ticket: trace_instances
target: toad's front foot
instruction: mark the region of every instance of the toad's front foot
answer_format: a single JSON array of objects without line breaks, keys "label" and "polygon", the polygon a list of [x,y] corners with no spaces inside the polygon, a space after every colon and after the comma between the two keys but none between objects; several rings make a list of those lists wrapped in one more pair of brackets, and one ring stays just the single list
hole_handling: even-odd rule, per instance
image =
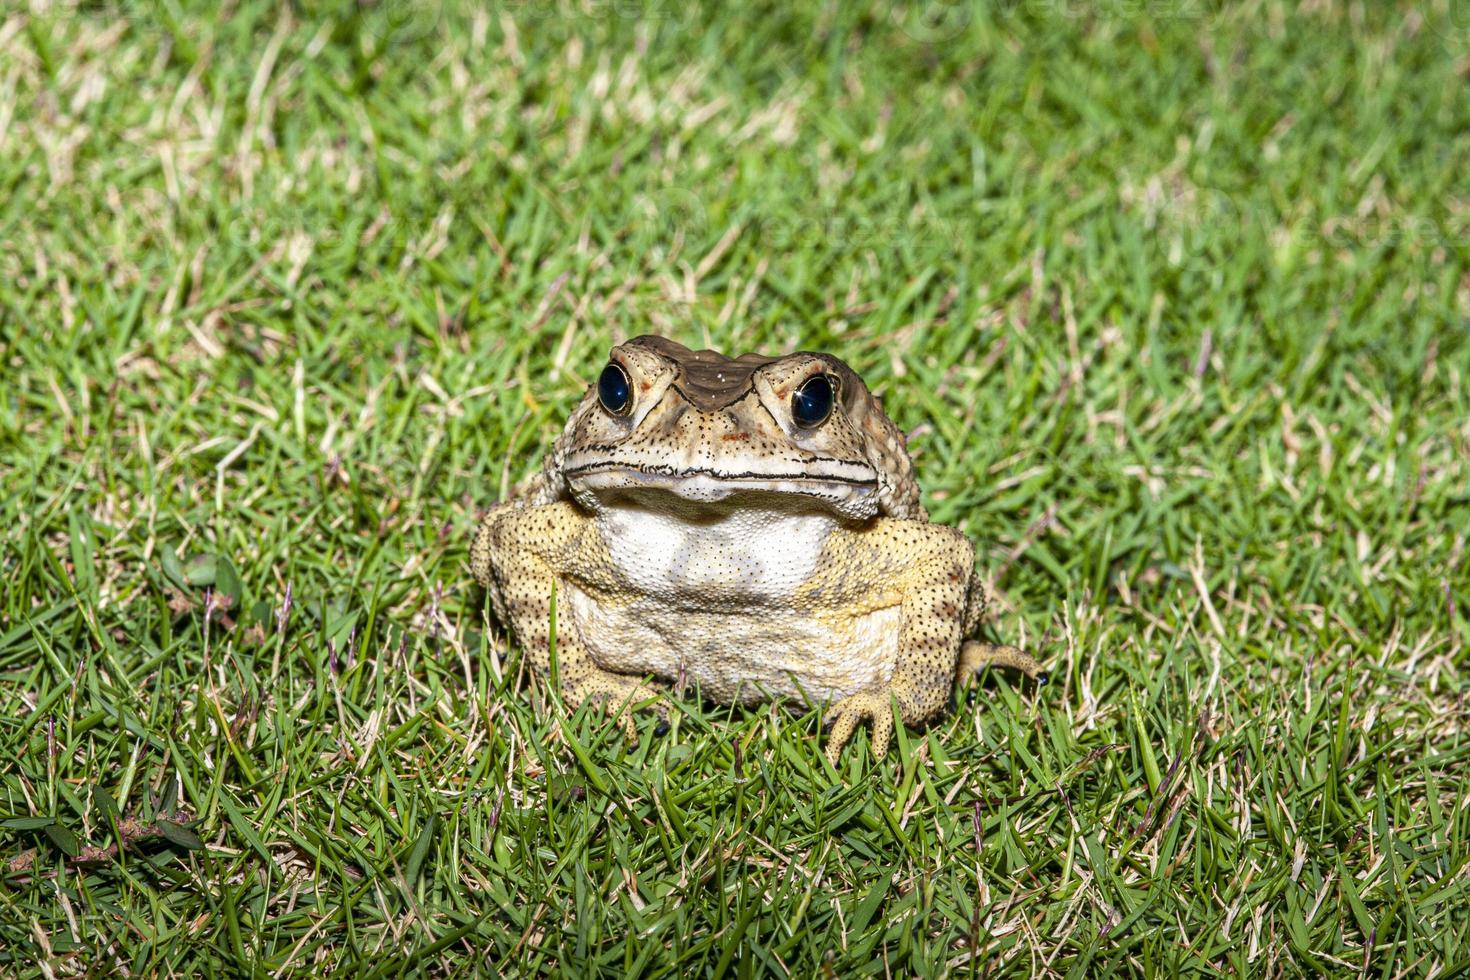
[{"label": "toad's front foot", "polygon": [[828,711],[825,721],[831,728],[825,753],[829,762],[836,768],[842,750],[861,721],[866,718],[872,721],[871,743],[874,759],[880,759],[885,755],[893,729],[893,717],[890,694],[887,689],[862,692],[840,699]]},{"label": "toad's front foot", "polygon": [[667,728],[669,709],[658,689],[635,678],[603,671],[563,681],[561,687],[562,697],[570,712],[585,702],[602,707],[619,726],[630,743],[637,741],[637,732],[633,717],[633,709],[646,706],[658,716],[660,726]]}]

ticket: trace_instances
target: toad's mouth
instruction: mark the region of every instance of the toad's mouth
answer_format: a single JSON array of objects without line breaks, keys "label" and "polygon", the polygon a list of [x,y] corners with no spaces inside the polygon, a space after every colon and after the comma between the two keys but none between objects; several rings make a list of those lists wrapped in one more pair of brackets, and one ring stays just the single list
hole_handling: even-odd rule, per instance
[{"label": "toad's mouth", "polygon": [[718,503],[736,495],[767,494],[811,498],[848,517],[864,520],[877,512],[878,480],[871,470],[862,475],[860,467],[847,465],[853,472],[788,473],[751,471],[735,472],[711,468],[631,467],[624,464],[599,463],[565,470],[565,475],[575,496],[593,507],[601,497],[647,492],[668,493],[692,503]]}]

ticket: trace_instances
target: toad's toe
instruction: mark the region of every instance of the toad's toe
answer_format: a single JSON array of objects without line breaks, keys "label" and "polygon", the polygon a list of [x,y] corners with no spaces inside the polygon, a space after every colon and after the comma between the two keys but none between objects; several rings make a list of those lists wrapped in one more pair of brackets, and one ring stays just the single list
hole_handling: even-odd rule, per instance
[{"label": "toad's toe", "polygon": [[871,746],[875,760],[884,758],[893,730],[893,716],[888,692],[871,691],[849,696],[838,701],[829,709],[826,720],[831,727],[825,754],[829,762],[836,767],[843,749],[862,720],[867,719],[872,721]]},{"label": "toad's toe", "polygon": [[563,693],[568,706],[573,709],[583,703],[592,702],[611,715],[629,743],[637,742],[638,735],[633,715],[635,708],[647,708],[655,712],[664,726],[668,721],[668,706],[662,699],[660,691],[640,681],[618,677],[606,677],[571,686]]}]

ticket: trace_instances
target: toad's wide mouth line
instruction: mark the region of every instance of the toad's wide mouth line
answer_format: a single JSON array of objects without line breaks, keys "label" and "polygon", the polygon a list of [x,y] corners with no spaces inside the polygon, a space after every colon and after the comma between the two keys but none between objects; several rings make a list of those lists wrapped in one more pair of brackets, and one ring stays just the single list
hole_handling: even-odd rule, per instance
[{"label": "toad's wide mouth line", "polygon": [[610,480],[627,479],[631,484],[655,487],[671,487],[690,482],[729,484],[734,489],[758,489],[763,486],[776,485],[790,486],[795,485],[819,486],[835,484],[858,489],[876,490],[878,485],[876,478],[859,478],[830,474],[813,475],[808,473],[759,472],[755,471],[737,472],[720,471],[711,468],[631,467],[624,464],[595,464],[567,470],[563,473],[567,479],[598,477]]}]

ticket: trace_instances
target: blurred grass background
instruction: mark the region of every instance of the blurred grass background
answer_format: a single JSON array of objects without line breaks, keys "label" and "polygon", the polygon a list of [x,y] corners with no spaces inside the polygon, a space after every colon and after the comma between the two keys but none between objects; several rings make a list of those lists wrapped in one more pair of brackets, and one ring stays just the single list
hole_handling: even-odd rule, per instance
[{"label": "blurred grass background", "polygon": [[[1151,0],[695,5],[623,2],[467,4],[31,2],[0,5],[0,753],[0,974],[19,976],[516,972],[895,975],[1455,974],[1470,965],[1470,700],[1466,696],[1470,455],[1470,9],[1460,0],[1402,3]],[[477,514],[532,469],[614,341],[651,331],[730,352],[825,348],[860,370],[910,437],[931,515],[966,530],[1008,602],[991,635],[1030,647],[1054,669],[1048,688],[991,675],[951,714],[873,765],[860,735],[834,777],[821,761],[816,714],[683,705],[673,733],[627,748],[600,716],[550,711],[468,582],[466,545]]]}]

